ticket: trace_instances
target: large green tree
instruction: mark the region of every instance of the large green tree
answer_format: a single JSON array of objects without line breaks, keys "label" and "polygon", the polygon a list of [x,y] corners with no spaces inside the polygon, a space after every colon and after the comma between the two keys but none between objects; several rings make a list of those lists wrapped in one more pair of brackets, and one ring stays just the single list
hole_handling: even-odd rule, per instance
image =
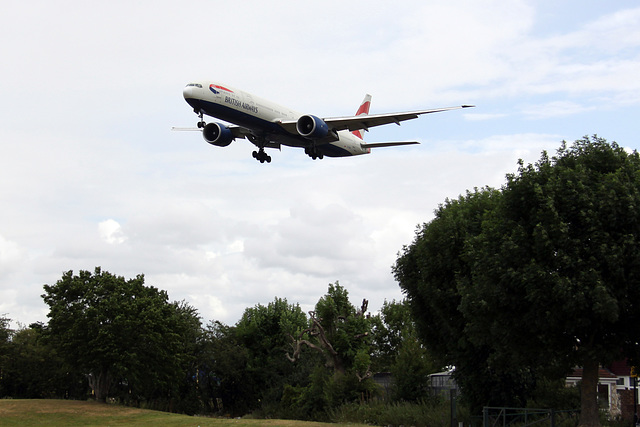
[{"label": "large green tree", "polygon": [[219,322],[211,322],[207,328],[204,350],[200,360],[201,381],[200,385],[204,397],[216,405],[212,410],[236,416],[245,414],[252,411],[260,411],[263,416],[278,416],[282,409],[280,403],[286,385],[293,387],[306,382],[310,371],[305,370],[306,365],[292,365],[284,355],[290,344],[290,336],[307,327],[307,319],[298,304],[289,304],[286,299],[276,297],[274,301],[265,306],[260,304],[245,310],[240,320],[233,326],[227,326]]},{"label": "large green tree", "polygon": [[640,331],[637,327],[640,306],[640,156],[596,136],[582,138],[569,147],[564,143],[552,159],[544,153],[537,163],[525,166],[521,163],[517,174],[507,175],[507,182],[500,191],[487,189],[475,192],[440,207],[434,220],[420,229],[413,244],[405,248],[394,268],[396,277],[408,296],[425,339],[436,345],[442,355],[456,365],[459,380],[469,388],[475,373],[482,372],[493,377],[497,385],[514,382],[521,385],[523,397],[530,394],[533,381],[537,376],[564,373],[574,365],[583,366],[581,426],[598,425],[597,386],[599,365],[624,357],[637,358],[639,354]]},{"label": "large green tree", "polygon": [[278,411],[285,384],[295,386],[306,381],[309,372],[292,365],[285,356],[290,344],[290,335],[295,334],[307,326],[307,317],[298,304],[289,304],[286,299],[276,297],[274,301],[265,306],[260,304],[245,310],[241,318],[235,326],[235,334],[238,344],[246,349],[248,358],[245,368],[255,387],[253,410],[259,406],[265,416],[273,415],[273,411]]},{"label": "large green tree", "polygon": [[484,405],[501,406],[519,406],[525,404],[527,390],[530,386],[529,376],[521,372],[506,359],[499,367],[495,361],[489,362],[491,351],[489,346],[479,342],[465,330],[469,321],[459,310],[462,297],[457,285],[471,275],[471,267],[463,257],[467,241],[480,233],[483,216],[495,205],[495,200],[500,194],[495,190],[485,188],[475,190],[453,200],[446,200],[436,211],[434,220],[418,228],[414,242],[404,248],[394,267],[394,274],[407,297],[407,301],[411,307],[419,336],[436,358],[439,366],[456,365],[455,376],[467,399],[475,410],[480,410]]},{"label": "large green tree", "polygon": [[65,272],[55,285],[44,285],[45,292],[42,296],[50,309],[48,314],[49,322],[45,332],[59,354],[70,366],[87,376],[98,401],[104,401],[117,388],[122,389],[123,394],[135,400],[171,399],[177,395],[179,385],[183,383],[193,365],[193,350],[199,335],[200,321],[195,310],[185,303],[169,303],[167,293],[151,286],[145,286],[143,274],[128,280],[120,276],[116,276],[97,267],[94,272],[81,271],[75,276],[72,271]]}]

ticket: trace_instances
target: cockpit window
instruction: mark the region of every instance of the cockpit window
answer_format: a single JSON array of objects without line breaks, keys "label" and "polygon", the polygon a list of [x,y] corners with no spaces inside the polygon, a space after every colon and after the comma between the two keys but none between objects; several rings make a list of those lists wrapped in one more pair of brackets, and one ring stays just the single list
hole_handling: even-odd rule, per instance
[{"label": "cockpit window", "polygon": [[202,87],[202,85],[198,83],[191,83],[186,86],[188,87],[196,87],[201,89]]}]

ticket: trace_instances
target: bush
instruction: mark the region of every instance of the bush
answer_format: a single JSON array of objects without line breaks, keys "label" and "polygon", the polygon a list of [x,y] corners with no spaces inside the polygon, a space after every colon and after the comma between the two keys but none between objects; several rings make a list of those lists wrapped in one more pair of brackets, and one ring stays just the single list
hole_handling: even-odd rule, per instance
[{"label": "bush", "polygon": [[422,400],[416,403],[408,402],[385,403],[381,402],[376,402],[360,404],[355,403],[345,404],[331,412],[331,421],[338,423],[361,423],[375,425],[406,425],[435,427],[439,426],[446,427],[450,426],[450,401],[443,399],[435,399],[431,400]]}]

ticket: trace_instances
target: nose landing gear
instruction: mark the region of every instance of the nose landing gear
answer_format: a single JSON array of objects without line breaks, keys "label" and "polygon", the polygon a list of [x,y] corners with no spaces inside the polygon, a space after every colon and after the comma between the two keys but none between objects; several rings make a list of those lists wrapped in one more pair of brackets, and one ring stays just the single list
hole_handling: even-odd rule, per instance
[{"label": "nose landing gear", "polygon": [[197,126],[199,128],[203,128],[206,126],[206,122],[204,120],[203,113],[202,111],[198,109],[194,109],[194,111],[198,116],[200,120],[198,121]]}]

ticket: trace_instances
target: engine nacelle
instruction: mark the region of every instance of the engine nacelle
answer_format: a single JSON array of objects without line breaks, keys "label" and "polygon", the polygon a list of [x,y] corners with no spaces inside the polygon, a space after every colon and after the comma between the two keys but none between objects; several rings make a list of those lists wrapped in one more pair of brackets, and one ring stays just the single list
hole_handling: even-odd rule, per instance
[{"label": "engine nacelle", "polygon": [[202,131],[203,138],[210,144],[221,147],[225,147],[229,145],[234,139],[232,131],[227,127],[223,125],[218,123],[213,122],[205,125]]},{"label": "engine nacelle", "polygon": [[329,128],[327,124],[321,119],[315,116],[311,115],[304,115],[299,118],[296,125],[296,129],[300,135],[306,138],[313,139],[320,139],[326,137],[329,133]]}]

